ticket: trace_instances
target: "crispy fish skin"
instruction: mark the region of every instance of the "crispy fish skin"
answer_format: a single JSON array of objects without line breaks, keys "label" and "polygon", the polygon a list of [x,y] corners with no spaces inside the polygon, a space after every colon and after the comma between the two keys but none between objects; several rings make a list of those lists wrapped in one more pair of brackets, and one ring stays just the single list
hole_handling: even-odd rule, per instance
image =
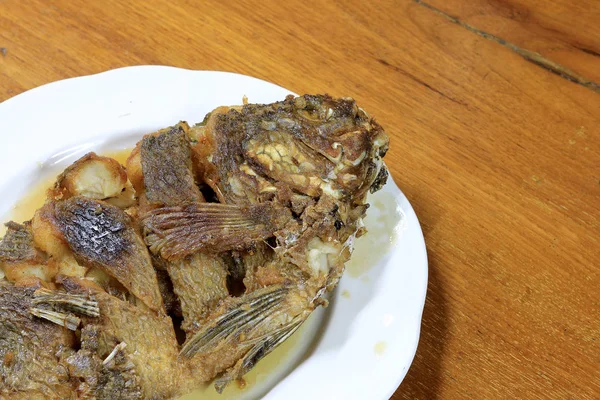
[{"label": "crispy fish skin", "polygon": [[57,266],[57,274],[64,274],[74,276],[85,276],[89,268],[83,266],[78,263],[65,240],[63,235],[59,228],[55,215],[54,202],[47,202],[39,209],[35,213],[31,223],[34,244],[49,256],[49,262]]},{"label": "crispy fish skin", "polygon": [[11,221],[6,224],[7,232],[0,243],[0,262],[10,262],[26,260],[31,260],[42,261],[39,252],[34,248],[33,237],[29,226],[16,223]]},{"label": "crispy fish skin", "polygon": [[194,181],[192,171],[191,150],[189,146],[187,133],[189,129],[188,125],[182,122],[170,128],[160,131],[153,135],[148,135],[141,141],[141,160],[146,198],[150,204],[167,205],[179,205],[190,202],[199,202],[204,200]]},{"label": "crispy fish skin", "polygon": [[19,398],[36,399],[62,399],[71,398],[72,388],[67,371],[66,358],[74,352],[70,349],[75,345],[75,337],[72,332],[48,321],[34,317],[30,312],[33,294],[41,285],[39,283],[25,286],[15,286],[6,282],[0,282],[0,361],[0,398],[15,399]]},{"label": "crispy fish skin", "polygon": [[184,320],[181,328],[188,333],[197,331],[206,319],[210,311],[222,299],[229,295],[226,284],[227,274],[223,261],[219,258],[202,254],[194,254],[178,261],[169,262],[167,269],[173,283],[173,290],[179,299]]},{"label": "crispy fish skin", "polygon": [[77,196],[54,204],[54,211],[58,227],[75,256],[85,264],[101,269],[112,276],[133,294],[153,310],[162,310],[164,306],[158,286],[156,275],[147,250],[143,242],[133,227],[130,218],[119,208],[97,200]]}]

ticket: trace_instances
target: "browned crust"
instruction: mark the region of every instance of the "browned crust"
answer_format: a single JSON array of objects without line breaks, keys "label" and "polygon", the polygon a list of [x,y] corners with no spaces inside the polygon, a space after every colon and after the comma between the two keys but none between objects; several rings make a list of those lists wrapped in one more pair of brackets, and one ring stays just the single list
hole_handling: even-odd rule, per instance
[{"label": "browned crust", "polygon": [[84,197],[78,196],[54,204],[55,215],[58,226],[66,241],[76,257],[89,266],[100,268],[112,276],[149,307],[155,310],[163,310],[163,305],[155,272],[145,245],[133,227],[130,218],[119,208],[100,201],[88,199]]}]

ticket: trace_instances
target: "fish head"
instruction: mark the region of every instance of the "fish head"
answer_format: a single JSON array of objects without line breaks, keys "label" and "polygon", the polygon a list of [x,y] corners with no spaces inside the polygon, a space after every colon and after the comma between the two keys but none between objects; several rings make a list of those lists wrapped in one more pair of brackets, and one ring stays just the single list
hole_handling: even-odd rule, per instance
[{"label": "fish head", "polygon": [[257,116],[258,107],[252,105],[244,107],[242,113],[252,114],[256,119],[245,125],[246,135],[243,142],[244,161],[240,169],[246,173],[264,176],[272,183],[281,182],[304,194],[315,197],[326,194],[338,199],[351,198],[364,200],[364,196],[373,185],[381,186],[387,175],[380,171],[385,170],[382,159],[389,147],[389,138],[381,126],[350,98],[335,99],[327,95],[306,95],[297,97],[290,96],[283,102],[273,104],[269,110],[264,110]]}]

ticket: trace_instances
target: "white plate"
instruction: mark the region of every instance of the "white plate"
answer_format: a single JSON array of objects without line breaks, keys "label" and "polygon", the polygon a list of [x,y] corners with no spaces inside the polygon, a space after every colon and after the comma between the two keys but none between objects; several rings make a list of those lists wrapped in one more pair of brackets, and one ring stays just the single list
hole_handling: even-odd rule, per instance
[{"label": "white plate", "polygon": [[[416,216],[407,199],[390,179],[385,188],[370,199],[372,204],[366,223],[371,233],[358,240],[355,255],[331,300],[320,327],[312,337],[310,349],[300,345],[295,351],[295,367],[272,374],[275,378],[263,380],[261,388],[255,390],[253,396],[262,395],[267,399],[389,399],[404,377],[416,352],[427,285],[427,260],[423,236]],[[184,120],[193,123],[201,121],[206,113],[220,105],[240,104],[243,94],[253,103],[265,103],[281,100],[291,92],[276,85],[246,76],[221,72],[184,70],[170,67],[140,66],[119,69],[96,75],[65,80],[42,86],[0,103],[0,157],[2,168],[0,176],[0,215],[5,215],[29,187],[45,174],[55,173],[85,152],[121,148],[133,145],[142,135]]]}]

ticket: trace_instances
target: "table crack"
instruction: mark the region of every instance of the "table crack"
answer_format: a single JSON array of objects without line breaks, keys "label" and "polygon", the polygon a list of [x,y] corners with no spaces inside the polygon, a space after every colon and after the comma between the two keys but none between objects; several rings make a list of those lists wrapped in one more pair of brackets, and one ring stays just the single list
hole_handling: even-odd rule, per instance
[{"label": "table crack", "polygon": [[600,85],[573,71],[567,67],[553,61],[536,52],[522,48],[497,36],[479,29],[457,18],[450,15],[431,5],[420,0],[412,0],[417,4],[428,9],[454,23],[482,37],[497,43],[512,50],[526,60],[546,70],[572,82],[576,83],[589,89],[600,94]]},{"label": "table crack", "polygon": [[422,80],[402,69],[395,65],[390,64],[390,63],[383,59],[376,59],[376,61],[385,66],[408,77],[414,81],[432,91],[453,102],[464,106],[468,106],[464,101],[458,100],[435,88],[430,85]]}]

